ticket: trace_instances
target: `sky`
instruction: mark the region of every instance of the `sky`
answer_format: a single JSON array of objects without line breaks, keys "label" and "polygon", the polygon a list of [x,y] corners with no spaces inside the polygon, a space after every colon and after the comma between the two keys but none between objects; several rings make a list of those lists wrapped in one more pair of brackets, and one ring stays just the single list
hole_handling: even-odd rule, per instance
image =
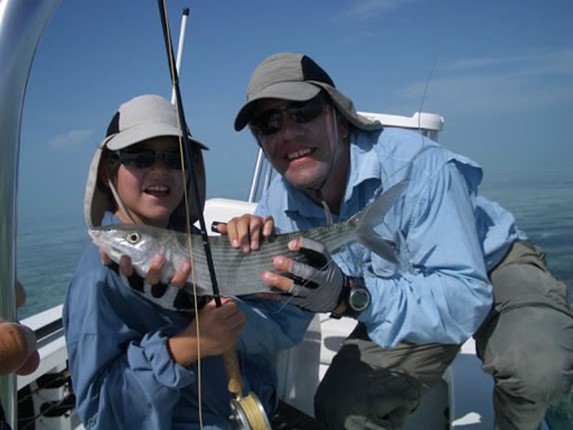
[{"label": "sky", "polygon": [[[209,146],[206,158],[208,197],[247,198],[257,148],[248,131],[234,132],[234,118],[245,99],[246,87],[254,67],[267,56],[282,51],[305,53],[325,68],[341,91],[354,100],[357,110],[409,116],[418,110],[440,114],[446,121],[438,139],[441,144],[480,163],[487,175],[512,175],[520,171],[537,178],[552,171],[573,172],[573,151],[571,125],[573,118],[573,2],[569,0],[534,1],[530,0],[353,0],[227,1],[197,0],[166,0],[173,41],[177,45],[183,7],[190,8],[180,72],[180,85],[185,115],[193,136]],[[40,40],[28,81],[21,126],[18,205],[19,214],[32,215],[51,210],[81,214],[84,188],[89,162],[119,104],[139,94],[152,93],[171,98],[171,84],[157,1],[145,0],[62,0]]]}]

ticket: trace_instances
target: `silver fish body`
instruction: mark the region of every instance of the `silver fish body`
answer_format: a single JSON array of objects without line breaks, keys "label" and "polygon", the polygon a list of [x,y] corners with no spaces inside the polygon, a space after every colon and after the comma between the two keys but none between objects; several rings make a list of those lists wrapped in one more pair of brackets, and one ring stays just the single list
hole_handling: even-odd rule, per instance
[{"label": "silver fish body", "polygon": [[[291,253],[286,246],[291,240],[303,237],[309,238],[323,243],[331,254],[347,243],[356,240],[363,244],[382,257],[396,263],[397,261],[392,248],[374,232],[373,227],[381,223],[385,214],[394,203],[407,183],[403,181],[388,190],[347,221],[296,232],[276,235],[270,238],[261,240],[259,250],[246,253],[232,247],[227,236],[209,236],[209,244],[220,294],[225,295],[240,295],[271,291],[259,278],[264,271],[277,271],[271,264],[273,256],[281,255],[299,260],[304,256],[300,253]],[[130,255],[133,266],[140,276],[145,277],[152,259],[156,254],[162,253],[166,260],[161,275],[161,282],[168,284],[178,266],[186,259],[192,261],[193,270],[188,280],[189,284],[194,284],[198,295],[212,295],[213,291],[202,235],[180,233],[175,231],[145,225],[123,224],[116,224],[88,229],[94,243],[114,261],[119,262],[121,255]],[[191,289],[192,285],[188,285],[184,288]]]}]

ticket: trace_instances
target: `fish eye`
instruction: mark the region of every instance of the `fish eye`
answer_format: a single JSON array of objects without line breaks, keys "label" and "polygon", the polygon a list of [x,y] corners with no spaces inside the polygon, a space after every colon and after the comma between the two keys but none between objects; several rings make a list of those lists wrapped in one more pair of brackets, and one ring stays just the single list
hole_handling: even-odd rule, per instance
[{"label": "fish eye", "polygon": [[139,233],[135,232],[132,232],[128,234],[126,238],[128,242],[132,244],[136,244],[140,240],[140,236]]}]

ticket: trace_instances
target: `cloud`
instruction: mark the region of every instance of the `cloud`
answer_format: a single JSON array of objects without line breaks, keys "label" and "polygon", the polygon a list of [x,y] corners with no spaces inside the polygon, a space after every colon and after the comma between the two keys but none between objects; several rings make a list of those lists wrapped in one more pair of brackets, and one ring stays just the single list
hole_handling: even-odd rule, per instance
[{"label": "cloud", "polygon": [[[573,91],[573,50],[566,49],[526,55],[509,57],[487,57],[462,59],[439,67],[429,84],[429,89],[424,104],[433,111],[464,113],[470,112],[493,115],[571,104],[571,95]],[[397,97],[412,101],[419,100],[426,82],[415,82],[402,89]]]},{"label": "cloud", "polygon": [[546,74],[573,75],[573,49],[561,49],[563,50],[544,51],[518,56],[467,58],[454,61],[441,67],[443,70],[453,72],[462,72],[466,71],[473,72],[477,70],[505,70],[513,70],[521,74],[536,75]]},{"label": "cloud", "polygon": [[382,14],[394,11],[405,5],[410,4],[415,2],[415,0],[365,0],[363,1],[352,2],[353,6],[346,11],[344,15],[347,18],[357,18],[363,20],[378,17]]},{"label": "cloud", "polygon": [[95,130],[85,129],[81,129],[77,130],[72,130],[64,134],[59,135],[48,141],[48,146],[58,150],[63,149],[72,148],[83,145],[90,140],[93,135],[95,134]]}]

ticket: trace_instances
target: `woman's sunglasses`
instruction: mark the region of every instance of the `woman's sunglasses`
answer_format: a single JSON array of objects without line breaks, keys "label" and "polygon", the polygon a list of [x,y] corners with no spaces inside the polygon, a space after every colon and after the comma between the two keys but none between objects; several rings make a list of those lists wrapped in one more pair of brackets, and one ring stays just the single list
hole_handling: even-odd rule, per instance
[{"label": "woman's sunglasses", "polygon": [[311,121],[319,116],[323,112],[324,104],[322,97],[319,96],[305,102],[292,102],[287,107],[280,109],[270,109],[261,113],[251,120],[249,124],[254,133],[264,136],[269,136],[276,133],[281,129],[282,125],[283,111],[289,116],[290,120],[298,124],[303,124]]},{"label": "woman's sunglasses", "polygon": [[164,162],[169,168],[181,170],[182,168],[181,155],[178,151],[169,151],[165,152],[161,151],[155,151],[147,149],[141,149],[137,150],[123,150],[113,151],[120,163],[128,167],[143,168],[147,168],[153,165],[156,161],[160,160]]}]

